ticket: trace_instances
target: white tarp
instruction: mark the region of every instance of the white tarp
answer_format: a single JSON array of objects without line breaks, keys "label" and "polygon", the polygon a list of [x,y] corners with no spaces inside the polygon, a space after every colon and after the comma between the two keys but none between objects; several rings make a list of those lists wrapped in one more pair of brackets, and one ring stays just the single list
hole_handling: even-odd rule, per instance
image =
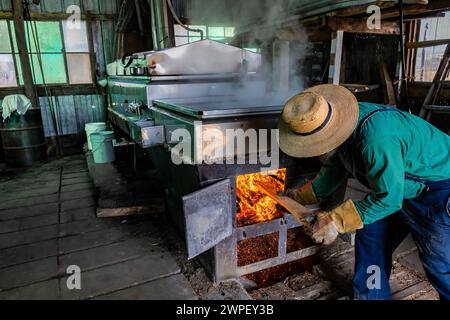
[{"label": "white tarp", "polygon": [[[203,40],[189,44],[164,50],[147,55],[147,63],[152,75],[186,75],[216,73],[238,73],[244,70],[248,72],[257,72],[261,65],[261,55],[259,54],[210,40]],[[245,60],[245,69],[242,68]]]}]

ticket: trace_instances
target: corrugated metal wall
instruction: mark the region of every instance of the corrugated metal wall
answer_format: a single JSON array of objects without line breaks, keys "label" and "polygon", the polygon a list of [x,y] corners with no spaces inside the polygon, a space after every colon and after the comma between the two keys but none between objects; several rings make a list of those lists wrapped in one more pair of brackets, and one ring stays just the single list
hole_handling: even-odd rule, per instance
[{"label": "corrugated metal wall", "polygon": [[48,97],[41,97],[40,99],[41,111],[45,133],[47,137],[58,135],[70,135],[83,133],[85,124],[91,122],[97,122],[104,121],[105,117],[103,105],[103,98],[99,95],[77,95],[75,96],[62,96],[52,98],[51,104]]},{"label": "corrugated metal wall", "polygon": [[[53,108],[50,107],[49,98],[41,96],[40,101],[43,123],[46,136],[83,134],[85,123],[92,122],[105,121],[104,104],[104,98],[100,95],[71,95],[67,96],[60,96],[51,98],[53,102]],[[89,11],[96,14],[117,14],[123,0],[42,0],[39,6],[31,4],[30,9],[35,12],[61,13],[66,12],[67,8],[72,5],[79,5],[82,13]],[[106,74],[106,64],[113,62],[113,42],[115,25],[116,21],[93,21],[92,26],[94,49],[101,78]],[[11,11],[11,0],[0,0],[0,11]]]}]

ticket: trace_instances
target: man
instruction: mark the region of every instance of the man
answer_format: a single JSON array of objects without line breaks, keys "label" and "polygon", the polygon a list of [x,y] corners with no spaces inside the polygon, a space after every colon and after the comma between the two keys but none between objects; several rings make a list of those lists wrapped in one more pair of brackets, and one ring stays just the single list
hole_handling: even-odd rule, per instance
[{"label": "man", "polygon": [[[319,212],[313,228],[313,238],[317,243],[329,244],[335,241],[339,234],[356,231],[354,290],[356,299],[391,299],[389,280],[392,264],[392,254],[408,233],[412,233],[428,278],[443,299],[449,300],[450,293],[450,137],[420,118],[393,108],[369,103],[358,103],[352,93],[343,87],[332,85],[321,85],[307,90],[288,101],[283,111],[279,125],[281,150],[291,156],[301,158],[321,156],[325,160],[323,168],[315,179],[299,190],[288,190],[286,194],[304,205],[317,203],[331,195],[349,177],[353,177],[372,191],[363,201],[348,200],[330,212]],[[374,267],[381,272],[381,287],[373,289],[367,283]]]}]

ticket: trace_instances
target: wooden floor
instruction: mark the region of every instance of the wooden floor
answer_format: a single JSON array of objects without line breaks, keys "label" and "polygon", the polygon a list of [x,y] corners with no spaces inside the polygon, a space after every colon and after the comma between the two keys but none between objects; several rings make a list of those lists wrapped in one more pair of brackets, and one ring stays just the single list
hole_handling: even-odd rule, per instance
[{"label": "wooden floor", "polygon": [[[0,176],[0,300],[5,299],[193,299],[197,298],[190,284],[182,273],[178,263],[184,263],[174,256],[174,251],[166,241],[167,232],[153,215],[133,217],[100,219],[96,217],[96,191],[91,182],[84,155],[68,157],[40,165],[20,173]],[[325,264],[334,268],[334,274],[330,277],[330,270],[324,270],[318,265],[313,274],[298,274],[270,287],[256,290],[240,296],[234,294],[229,299],[294,299],[298,300],[321,299],[347,299],[349,294],[339,283],[351,284],[354,260],[353,248],[348,244],[343,244],[341,248],[332,248]],[[394,269],[391,282],[394,299],[437,299],[437,295],[423,274],[413,272],[403,265],[408,264],[415,268],[421,264],[413,248],[408,245],[399,251]],[[81,290],[69,290],[67,283],[70,278],[67,269],[71,266],[78,266],[81,270]],[[350,184],[347,196],[356,199],[364,196],[366,191],[359,186]],[[206,280],[207,288],[214,288],[213,284]],[[213,299],[224,298],[217,294]]]},{"label": "wooden floor", "polygon": [[[99,219],[95,216],[96,198],[84,157],[80,155],[65,158],[44,164],[14,175],[3,175],[0,179],[0,299],[195,299],[196,297],[189,283],[181,273],[179,266],[164,244],[162,233],[148,217],[129,218]],[[73,280],[67,272],[68,266],[78,266],[81,270],[81,290],[69,290],[67,284],[68,280]]]}]

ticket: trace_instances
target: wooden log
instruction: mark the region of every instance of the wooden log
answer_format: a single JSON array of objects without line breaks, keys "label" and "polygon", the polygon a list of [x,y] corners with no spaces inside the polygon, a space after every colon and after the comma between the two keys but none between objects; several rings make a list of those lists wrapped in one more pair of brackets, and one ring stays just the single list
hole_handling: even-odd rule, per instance
[{"label": "wooden log", "polygon": [[288,197],[277,194],[277,192],[267,185],[260,184],[261,191],[275,201],[290,213],[308,229],[312,230],[312,226],[308,220],[309,217],[315,213],[315,210],[309,209],[292,199]]}]

